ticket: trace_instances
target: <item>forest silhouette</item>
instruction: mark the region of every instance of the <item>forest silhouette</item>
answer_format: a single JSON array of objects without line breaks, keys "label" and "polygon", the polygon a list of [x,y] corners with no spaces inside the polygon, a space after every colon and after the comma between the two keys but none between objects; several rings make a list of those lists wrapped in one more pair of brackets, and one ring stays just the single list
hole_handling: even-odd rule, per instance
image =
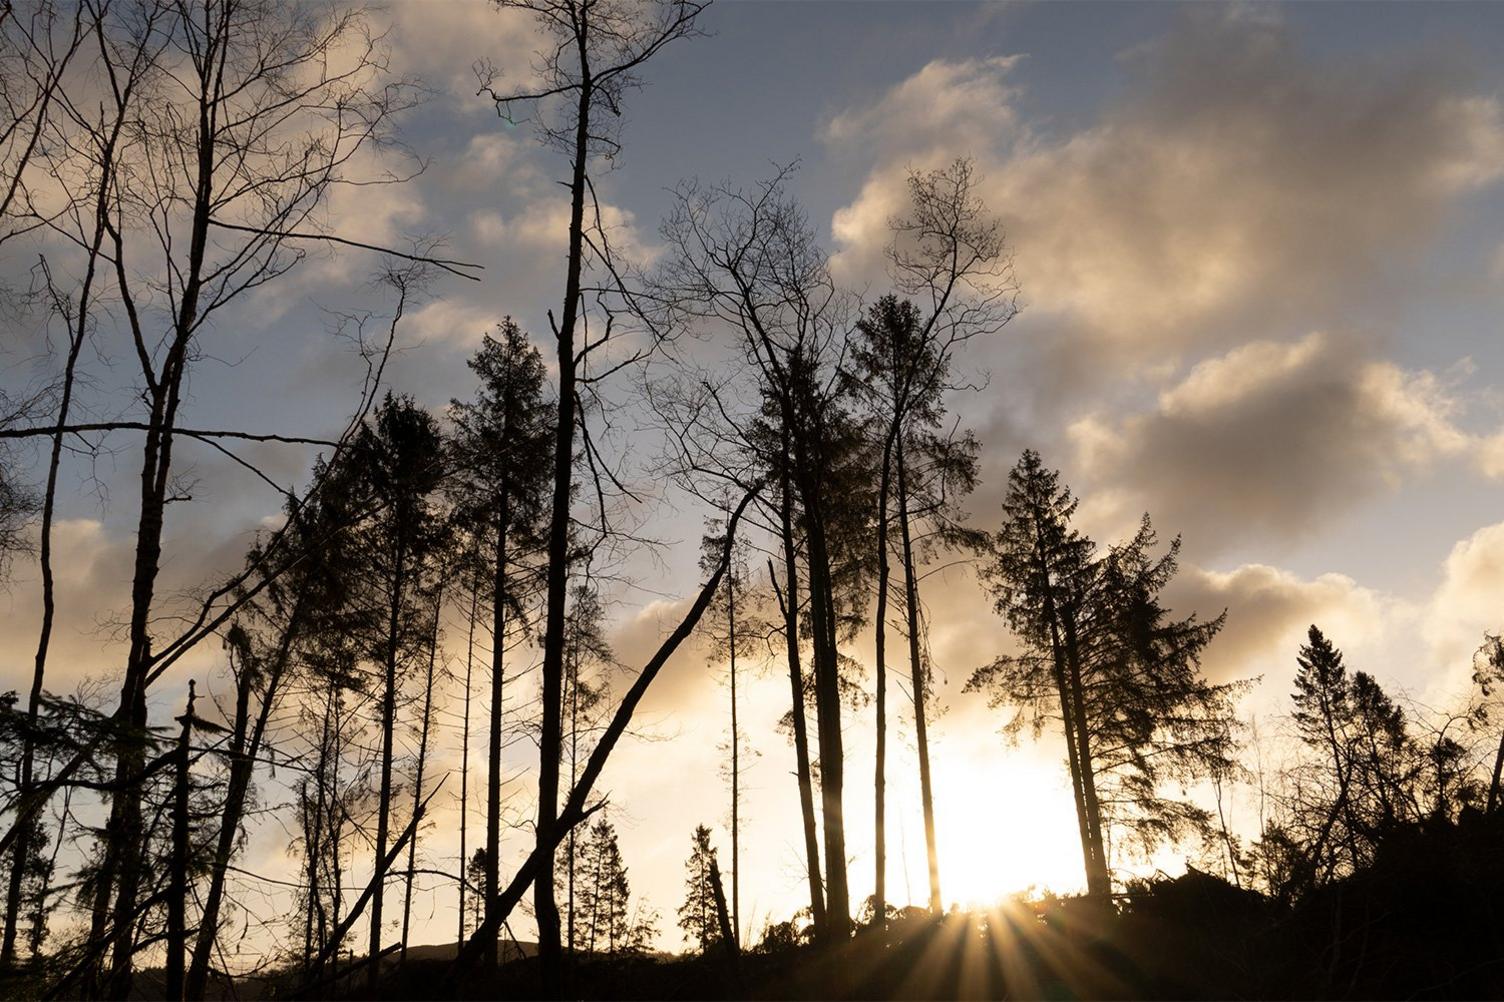
[{"label": "forest silhouette", "polygon": [[[18,317],[44,318],[56,342],[54,375],[36,392],[0,398],[0,567],[35,566],[42,614],[0,707],[0,998],[1455,998],[1504,996],[1504,640],[1480,636],[1471,687],[1443,710],[1386,690],[1371,673],[1347,666],[1341,638],[1310,625],[1285,708],[1284,758],[1266,768],[1261,749],[1274,743],[1240,714],[1253,679],[1213,679],[1202,658],[1238,609],[1210,618],[1175,611],[1180,538],[1162,541],[1149,513],[1121,540],[1093,540],[1078,517],[1079,500],[1047,456],[1028,448],[1007,475],[1000,508],[973,512],[985,443],[961,424],[955,401],[991,391],[967,353],[1003,336],[1023,305],[1000,216],[969,158],[909,171],[904,203],[888,222],[886,288],[848,289],[797,196],[796,165],[774,166],[761,178],[720,183],[665,178],[664,252],[642,262],[618,247],[595,181],[630,151],[628,116],[655,58],[702,33],[697,0],[503,0],[543,41],[527,74],[476,67],[500,128],[524,125],[553,159],[566,200],[556,288],[538,291],[548,330],[499,316],[468,359],[469,394],[433,409],[389,385],[421,302],[443,301],[445,282],[488,281],[483,268],[444,256],[441,241],[384,246],[343,234],[328,206],[336,191],[403,184],[423,169],[398,127],[427,95],[419,81],[393,75],[368,13],[292,0],[29,0],[0,12],[0,72],[4,78],[0,246],[37,261],[35,289],[3,301]],[[946,857],[936,777],[946,776],[944,748],[931,748],[937,670],[964,672],[1007,741],[1049,747],[1067,781],[1082,889],[1035,890],[978,909],[955,906],[967,861]],[[361,375],[336,429],[198,428],[184,417],[195,372],[236,310],[291,284],[316,253],[378,263],[370,312],[332,315]],[[723,759],[727,839],[712,829],[721,803],[694,829],[655,836],[685,854],[682,899],[666,915],[645,904],[617,829],[625,806],[652,828],[653,804],[616,805],[601,778],[671,657],[700,650],[723,689],[730,735],[711,755]],[[53,691],[60,469],[81,455],[132,464],[137,494],[109,501],[134,521],[123,657],[106,690]],[[278,499],[234,574],[206,582],[183,603],[164,586],[165,525],[195,490],[175,449],[186,443],[211,447]],[[697,580],[655,581],[672,621],[643,660],[629,661],[613,645],[608,591],[639,534],[642,507],[677,505],[702,520]],[[767,833],[749,833],[742,785],[753,742],[790,748],[793,768],[780,792],[798,811],[799,907],[756,924],[748,909],[743,858],[771,852]],[[937,666],[928,633],[940,567],[969,567],[1013,640],[981,665]],[[899,904],[889,887],[891,751],[902,720],[914,750],[925,867],[917,904]],[[107,351],[139,391],[120,416],[101,418],[79,366]],[[425,853],[439,804],[458,798],[458,857]],[[750,677],[777,678],[783,706],[776,722],[747,716]],[[871,782],[872,845],[848,838],[848,791]],[[416,899],[426,885],[453,899],[457,923],[436,938]],[[280,910],[251,933],[243,877],[274,886]],[[295,488],[264,467],[263,448],[317,457]],[[247,846],[254,834],[277,831],[284,866],[257,874]],[[1258,824],[1252,832],[1228,821],[1232,788],[1257,792]],[[652,452],[650,494],[623,473],[622,450]],[[873,760],[848,754],[844,727],[870,719]],[[412,174],[370,168],[377,152],[401,149],[416,158]],[[1029,826],[1046,807],[1008,803],[1009,824]],[[871,866],[873,894],[853,894],[851,871]],[[970,796],[1003,797],[984,774],[970,778]],[[259,936],[259,963],[228,963]]]}]

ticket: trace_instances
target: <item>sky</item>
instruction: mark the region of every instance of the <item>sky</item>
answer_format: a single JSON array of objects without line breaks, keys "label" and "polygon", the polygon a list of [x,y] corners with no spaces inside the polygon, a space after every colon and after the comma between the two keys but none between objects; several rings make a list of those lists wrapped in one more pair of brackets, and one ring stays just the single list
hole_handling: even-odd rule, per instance
[{"label": "sky", "polygon": [[[806,207],[842,285],[872,299],[886,291],[881,253],[908,171],[973,158],[986,202],[1005,224],[1023,308],[1003,332],[957,360],[982,386],[950,403],[983,444],[982,483],[967,505],[975,526],[994,527],[1007,472],[1025,447],[1037,448],[1082,498],[1081,525],[1102,542],[1123,538],[1147,510],[1165,538],[1182,536],[1182,571],[1168,594],[1176,612],[1229,616],[1205,663],[1213,679],[1259,679],[1243,710],[1278,727],[1304,628],[1316,621],[1359,668],[1430,706],[1461,694],[1481,632],[1504,626],[1504,341],[1504,63],[1504,11],[1487,4],[1242,5],[722,2],[704,15],[705,35],[664,49],[627,102],[622,157],[598,182],[618,248],[651,267],[672,185],[687,178],[747,185],[797,161],[790,189]],[[524,23],[483,3],[409,0],[381,11],[395,71],[423,78],[432,96],[400,121],[402,140],[427,166],[410,184],[342,190],[328,210],[333,231],[376,244],[442,236],[448,256],[485,265],[481,283],[444,279],[406,319],[390,382],[435,409],[474,389],[463,360],[505,314],[539,335],[561,294],[565,212],[560,161],[474,93],[477,59],[519,74],[534,43]],[[1002,713],[961,688],[973,670],[1013,644],[969,570],[956,567],[925,581],[941,713],[931,732],[945,901],[984,902],[1031,885],[1068,891],[1082,883],[1065,772],[1053,735],[1011,746],[998,732]],[[322,436],[342,424],[360,369],[328,327],[329,310],[389,308],[363,256],[317,256],[208,330],[184,420],[198,426]],[[703,821],[729,853],[721,752],[729,709],[721,670],[691,645],[671,661],[602,781],[634,885],[663,916],[664,945],[678,945],[673,920],[692,828]],[[51,689],[119,673],[118,622],[129,600],[132,450],[122,435],[113,453],[67,467],[58,536],[61,614]],[[787,739],[773,728],[788,697],[776,663],[744,680],[742,713],[756,757],[745,778],[741,924],[752,933],[797,908],[801,892],[797,794]],[[663,545],[628,556],[610,598],[614,649],[626,665],[641,664],[694,589],[702,511],[652,482],[650,448],[617,442],[627,474],[646,489],[642,527]],[[198,587],[235,566],[279,499],[213,453],[184,449],[198,485],[169,515],[164,576],[171,590]],[[909,713],[901,713],[891,766],[889,895],[923,903],[925,871]],[[854,901],[871,892],[871,711],[847,719],[849,838]],[[39,615],[35,568],[21,560],[0,600],[0,685],[24,685]],[[115,341],[85,361],[96,413],[118,413],[130,398],[124,342]],[[44,329],[5,332],[0,366],[11,389],[45,377]],[[155,714],[174,713],[190,675],[211,684],[223,653],[209,644],[156,690]],[[453,888],[431,880],[416,917],[432,943],[453,936]],[[531,813],[529,744],[510,747],[508,808],[519,825]],[[459,810],[441,806],[423,852],[435,866],[454,867]],[[306,475],[311,453],[266,445],[247,454],[289,485]],[[280,829],[251,839],[247,869],[287,866],[288,834]],[[457,697],[449,696],[440,769],[458,769]],[[241,887],[245,909],[275,908],[274,890]],[[458,620],[448,623],[445,655],[457,667],[465,640]],[[506,843],[514,866],[526,847],[520,827]],[[0,269],[17,276],[31,266],[15,253]],[[1239,825],[1250,825],[1250,804],[1233,802]],[[866,637],[851,652],[872,663]]]}]

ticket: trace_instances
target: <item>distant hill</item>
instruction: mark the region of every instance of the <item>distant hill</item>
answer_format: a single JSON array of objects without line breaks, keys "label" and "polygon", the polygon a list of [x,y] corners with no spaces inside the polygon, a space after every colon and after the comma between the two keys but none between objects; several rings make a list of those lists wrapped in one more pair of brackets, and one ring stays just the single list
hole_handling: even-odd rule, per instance
[{"label": "distant hill", "polygon": [[[409,946],[407,950],[408,961],[452,961],[457,955],[460,943],[445,943]],[[536,942],[504,940],[499,944],[498,957],[499,962],[506,963],[516,960],[537,956],[537,946]]]}]

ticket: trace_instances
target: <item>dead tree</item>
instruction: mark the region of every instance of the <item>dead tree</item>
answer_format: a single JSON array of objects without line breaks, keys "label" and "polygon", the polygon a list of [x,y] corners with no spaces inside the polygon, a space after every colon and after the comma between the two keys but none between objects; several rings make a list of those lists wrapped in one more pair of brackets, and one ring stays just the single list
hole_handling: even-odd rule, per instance
[{"label": "dead tree", "polygon": [[561,944],[552,849],[558,842],[559,763],[562,749],[562,702],[571,507],[578,419],[579,375],[588,355],[611,339],[612,325],[580,337],[586,312],[587,272],[591,267],[614,278],[617,268],[595,203],[591,164],[602,156],[613,158],[621,146],[613,128],[626,93],[638,84],[640,68],[668,43],[691,34],[703,4],[694,0],[655,0],[646,4],[611,0],[504,0],[503,5],[529,11],[553,41],[542,54],[538,88],[513,92],[496,89],[494,72],[482,72],[482,92],[495,99],[499,111],[510,119],[514,109],[557,98],[558,116],[538,119],[540,138],[568,159],[569,214],[564,294],[558,319],[549,313],[557,348],[558,382],[552,489],[547,556],[546,603],[541,674],[543,704],[536,836],[540,870],[534,894],[545,994],[556,995],[560,984]]}]

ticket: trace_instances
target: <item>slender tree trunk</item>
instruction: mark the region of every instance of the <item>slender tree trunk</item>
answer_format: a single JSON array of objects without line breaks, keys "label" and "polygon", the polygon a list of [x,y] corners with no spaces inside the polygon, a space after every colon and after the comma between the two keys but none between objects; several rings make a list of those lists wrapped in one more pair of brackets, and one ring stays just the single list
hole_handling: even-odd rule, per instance
[{"label": "slender tree trunk", "polygon": [[580,305],[584,251],[584,215],[593,87],[588,46],[587,7],[580,7],[575,33],[580,76],[570,187],[570,219],[568,241],[566,286],[561,319],[556,330],[559,380],[554,458],[554,479],[548,552],[546,619],[542,668],[542,712],[536,845],[541,854],[534,892],[543,993],[550,998],[557,997],[560,987],[561,959],[560,924],[554,889],[559,776],[562,742],[562,693],[564,662],[564,638],[569,548],[569,522],[576,423],[576,376],[575,333]]},{"label": "slender tree trunk", "polygon": [[190,679],[185,714],[180,718],[182,727],[175,753],[175,775],[172,818],[172,849],[169,871],[169,887],[167,901],[166,956],[164,967],[165,998],[171,1002],[180,1002],[183,998],[186,948],[187,944],[186,905],[188,890],[187,872],[189,860],[189,781],[190,745],[195,697],[195,683]]},{"label": "slender tree trunk", "polygon": [[[329,877],[331,910],[330,921],[334,931],[341,929],[343,898],[343,868],[341,854],[345,818],[344,807],[340,794],[340,777],[343,748],[344,704],[336,692],[334,705],[335,721],[331,759],[330,784],[328,794],[328,837],[330,873]],[[339,942],[325,941],[321,949],[338,961]]]},{"label": "slender tree trunk", "polygon": [[[805,712],[805,697],[799,645],[799,594],[797,558],[792,521],[792,498],[788,477],[785,472],[781,505],[781,532],[783,539],[786,591],[784,598],[785,638],[790,677],[797,778],[803,824],[812,921],[818,933],[824,935],[826,928],[824,886],[822,881],[813,794],[813,784]],[[777,579],[769,560],[770,579],[776,588]]]},{"label": "slender tree trunk", "polygon": [[[507,530],[509,522],[507,485],[502,483],[500,513],[496,530],[496,546],[493,587],[491,680],[489,713],[485,882],[484,898],[488,908],[499,892],[499,855],[502,766],[502,736],[505,665],[506,595],[508,568],[507,545]],[[497,944],[493,942],[488,945],[485,962],[488,971],[494,972],[497,964]]]},{"label": "slender tree trunk", "polygon": [[[120,111],[101,150],[99,187],[95,201],[94,231],[75,314],[69,317],[70,334],[55,430],[51,438],[48,468],[44,492],[38,553],[42,587],[42,616],[27,707],[27,724],[23,734],[18,790],[18,833],[8,877],[5,932],[0,940],[0,971],[13,969],[23,881],[27,861],[35,843],[37,828],[33,789],[35,749],[34,740],[55,614],[55,589],[51,548],[57,489],[66,425],[70,417],[78,360],[86,337],[102,245],[107,232],[117,144],[127,117]],[[13,197],[21,177],[18,169],[8,190],[6,204]],[[62,70],[48,83],[48,102]],[[135,79],[128,81],[122,100],[128,100]],[[39,118],[32,144],[41,136],[43,121]]]},{"label": "slender tree trunk", "polygon": [[1089,875],[1089,894],[1104,899],[1111,894],[1111,880],[1102,828],[1100,805],[1095,788],[1095,768],[1091,750],[1091,737],[1088,719],[1085,712],[1084,691],[1080,667],[1079,643],[1073,614],[1067,609],[1063,616],[1065,628],[1066,657],[1072,711],[1074,718],[1081,778],[1081,788],[1092,846],[1094,870]]},{"label": "slender tree trunk", "polygon": [[[565,945],[570,955],[571,975],[575,964],[575,887],[577,836],[578,826],[570,828],[567,839],[566,852],[566,913],[567,919]],[[570,710],[569,752],[570,764],[570,789],[577,782],[578,748],[579,672],[578,650],[568,653],[568,679]]]},{"label": "slender tree trunk", "polygon": [[805,521],[809,571],[816,688],[816,702],[826,876],[826,918],[830,941],[841,941],[850,931],[850,908],[846,876],[843,798],[843,760],[839,677],[829,552],[826,547],[823,519],[812,493],[814,485],[806,482],[804,494]]},{"label": "slender tree trunk", "polygon": [[1082,771],[1076,735],[1075,715],[1068,686],[1065,647],[1060,634],[1060,616],[1055,598],[1050,568],[1045,553],[1042,535],[1039,529],[1040,513],[1034,512],[1036,530],[1035,549],[1036,571],[1041,581],[1044,618],[1050,633],[1052,667],[1060,705],[1061,718],[1066,744],[1084,866],[1089,893],[1093,893],[1096,879],[1095,847],[1088,819],[1088,812],[1082,786]]},{"label": "slender tree trunk", "polygon": [[878,565],[877,601],[874,628],[876,687],[875,704],[874,837],[874,902],[873,921],[880,929],[886,927],[886,736],[887,691],[886,674],[886,624],[890,570],[888,538],[890,522],[888,511],[891,473],[891,449],[885,446],[879,481],[877,545]]},{"label": "slender tree trunk", "polygon": [[[377,827],[374,859],[379,868],[387,856],[392,802],[392,778],[397,690],[397,665],[400,640],[400,618],[403,595],[406,583],[406,535],[399,535],[396,548],[388,610],[386,659],[381,712],[382,739]],[[367,973],[367,989],[374,994],[379,983],[384,891],[386,869],[382,868],[380,877],[371,884],[369,943],[370,964]]]},{"label": "slender tree trunk", "polygon": [[897,440],[896,459],[898,482],[898,520],[901,538],[911,676],[914,693],[915,731],[920,777],[921,797],[929,876],[929,908],[936,915],[943,913],[938,860],[938,853],[927,732],[927,674],[921,653],[919,603],[909,517],[904,445],[901,436]]},{"label": "slender tree trunk", "polygon": [[150,618],[160,565],[166,501],[171,473],[175,426],[190,343],[198,322],[209,224],[213,207],[218,104],[214,72],[227,41],[224,21],[217,25],[205,24],[209,55],[202,65],[198,82],[199,116],[196,133],[196,173],[188,256],[171,342],[156,379],[143,454],[140,512],[133,572],[128,654],[120,704],[125,716],[126,737],[116,763],[116,781],[124,788],[112,797],[111,817],[107,829],[105,873],[116,880],[115,901],[111,916],[112,953],[109,997],[122,1002],[131,992],[138,894],[145,841],[141,810],[142,784],[129,782],[143,767],[147,721],[146,691],[151,660]]},{"label": "slender tree trunk", "polygon": [[472,583],[472,601],[469,612],[468,623],[462,734],[460,844],[458,880],[458,943],[464,943],[466,926],[465,921],[466,893],[469,859],[467,854],[469,737],[475,624],[478,606],[479,586]]},{"label": "slender tree trunk", "polygon": [[[423,782],[428,748],[432,703],[433,679],[443,593],[442,580],[435,596],[435,607],[430,639],[430,653],[426,674],[418,756],[414,785],[414,812],[422,803]],[[405,963],[408,946],[412,897],[419,832],[416,828],[408,844],[408,855],[404,894],[402,930],[399,963]]]},{"label": "slender tree trunk", "polygon": [[[23,803],[32,797],[36,729],[55,614],[55,590],[51,548],[58,477],[63,449],[64,432],[71,410],[77,362],[87,333],[86,324],[100,248],[105,232],[102,223],[97,226],[81,291],[76,322],[71,328],[57,417],[57,428],[52,437],[40,525],[39,556],[42,590],[42,621],[35,655],[32,682],[28,697],[26,726],[23,731],[17,799]],[[32,814],[19,821],[23,826],[14,846],[6,899],[6,925],[0,944],[0,970],[11,970],[14,966],[23,879],[27,862],[35,844],[37,826]],[[108,185],[103,185],[101,200],[107,197]]]},{"label": "slender tree trunk", "polygon": [[[306,873],[308,885],[305,924],[305,944],[304,959],[305,977],[314,973],[307,970],[315,954],[313,946],[316,915],[321,913],[319,881],[320,863],[324,841],[323,823],[326,812],[326,778],[330,763],[331,739],[331,725],[333,721],[335,689],[331,686],[323,716],[319,757],[315,772],[316,786],[310,830],[307,838]],[[318,925],[319,934],[318,951],[324,947],[322,923]]]},{"label": "slender tree trunk", "polygon": [[731,697],[731,828],[732,850],[732,925],[740,936],[739,910],[739,735],[737,709],[737,656],[735,582],[735,573],[727,573],[726,578],[728,606],[729,669]]}]

